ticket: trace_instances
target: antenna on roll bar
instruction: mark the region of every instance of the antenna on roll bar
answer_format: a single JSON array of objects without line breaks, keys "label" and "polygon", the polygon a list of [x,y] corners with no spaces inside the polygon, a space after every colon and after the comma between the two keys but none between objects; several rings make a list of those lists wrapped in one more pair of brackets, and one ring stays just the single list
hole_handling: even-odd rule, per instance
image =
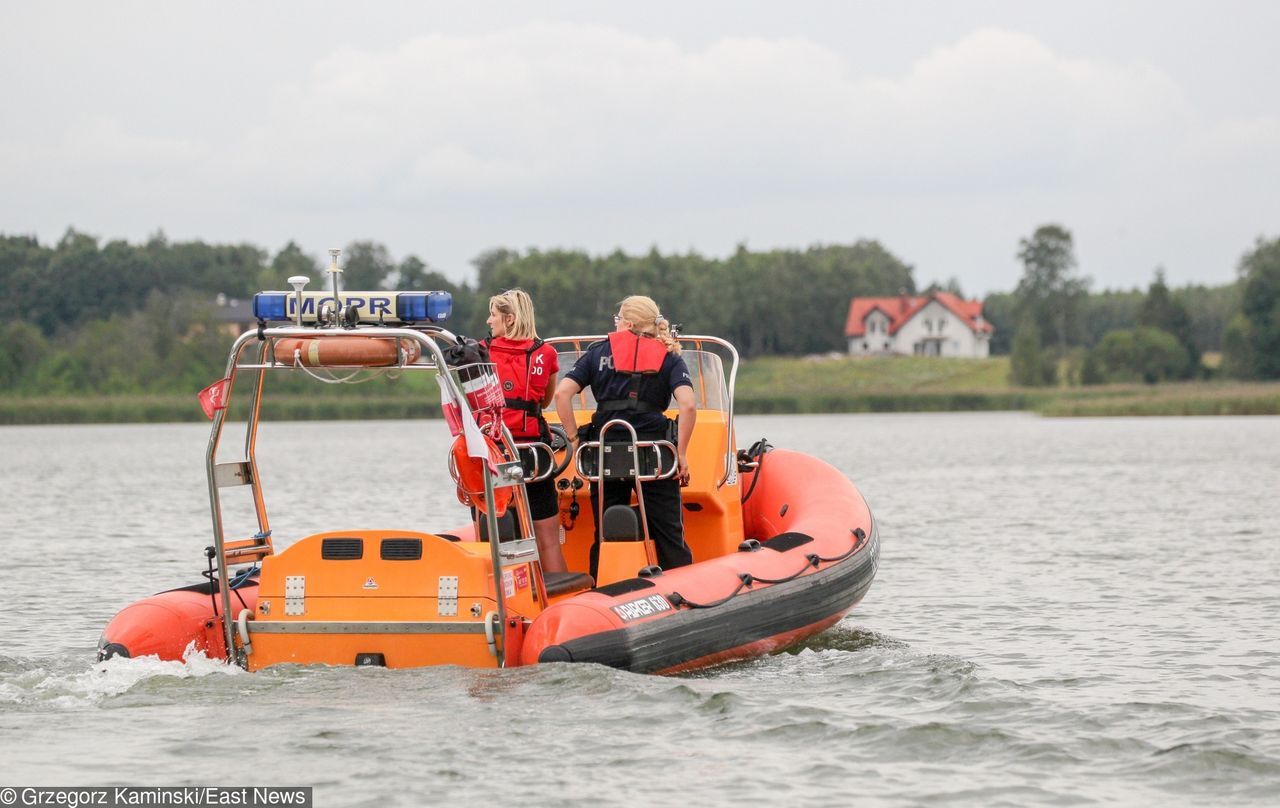
[{"label": "antenna on roll bar", "polygon": [[332,306],[326,303],[317,314],[318,322],[322,325],[337,325],[341,314],[342,305],[340,295],[340,276],[343,271],[338,264],[338,258],[341,254],[341,248],[329,248],[328,252],[331,257],[331,263],[327,270],[330,276],[333,301]]},{"label": "antenna on roll bar", "polygon": [[302,294],[305,287],[309,282],[308,276],[295,275],[288,278],[288,283],[293,286],[295,293],[295,322],[298,327],[302,327]]}]

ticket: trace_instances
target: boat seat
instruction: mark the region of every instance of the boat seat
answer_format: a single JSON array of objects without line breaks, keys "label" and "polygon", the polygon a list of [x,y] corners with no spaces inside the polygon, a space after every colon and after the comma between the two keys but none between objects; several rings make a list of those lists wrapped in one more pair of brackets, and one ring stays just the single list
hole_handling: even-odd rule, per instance
[{"label": "boat seat", "polygon": [[543,577],[546,594],[549,598],[574,592],[587,590],[593,588],[595,583],[592,577],[586,573],[566,571],[567,572],[544,572]]},{"label": "boat seat", "polygon": [[[499,542],[504,542],[516,539],[516,529],[515,514],[513,510],[509,510],[497,519]],[[478,534],[480,541],[488,541],[488,518],[481,513],[477,518],[478,526]]]},{"label": "boat seat", "polygon": [[609,507],[604,512],[601,534],[604,541],[639,541],[643,539],[638,514],[635,508],[620,503]]}]

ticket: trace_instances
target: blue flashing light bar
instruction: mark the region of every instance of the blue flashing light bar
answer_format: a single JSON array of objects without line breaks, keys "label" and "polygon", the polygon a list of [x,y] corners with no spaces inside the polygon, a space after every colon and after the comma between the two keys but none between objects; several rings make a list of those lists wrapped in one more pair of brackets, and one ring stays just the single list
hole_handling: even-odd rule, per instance
[{"label": "blue flashing light bar", "polygon": [[452,302],[450,293],[441,291],[432,292],[412,292],[400,293],[396,300],[396,315],[402,321],[407,323],[426,322],[439,323],[447,319],[451,313]]},{"label": "blue flashing light bar", "polygon": [[264,292],[255,294],[252,307],[255,318],[265,321],[283,321],[289,319],[288,312],[288,293],[282,292]]},{"label": "blue flashing light bar", "polygon": [[[408,324],[443,323],[452,313],[452,298],[450,293],[442,291],[416,292],[345,292],[341,294],[343,304],[359,312],[359,322],[366,324]],[[275,291],[255,293],[252,309],[255,318],[261,321],[293,322],[297,313],[298,296],[292,292]],[[316,322],[317,314],[324,304],[333,302],[332,294],[324,292],[311,292],[302,294],[301,322]]]}]

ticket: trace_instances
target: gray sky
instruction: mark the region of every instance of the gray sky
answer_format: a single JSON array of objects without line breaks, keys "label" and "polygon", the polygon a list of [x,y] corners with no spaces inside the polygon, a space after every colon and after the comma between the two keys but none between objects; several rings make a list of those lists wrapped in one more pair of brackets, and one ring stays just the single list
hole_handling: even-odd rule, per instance
[{"label": "gray sky", "polygon": [[1257,236],[1280,237],[1280,2],[964,2],[775,2],[309,3],[11,2],[0,18],[0,232],[56,241],[68,226],[108,239],[139,241],[160,229],[171,239],[253,243],[274,252],[292,238],[312,254],[361,238],[384,243],[397,260],[411,253],[453,278],[471,278],[471,258],[496,246],[729,254],[740,241],[757,250],[876,239],[915,268],[918,284],[956,277],[970,296],[1012,289],[1020,275],[1016,242],[1042,223],[1059,222],[1074,232],[1081,271],[1100,289],[1145,286],[1162,265],[1171,283],[1226,283]]}]

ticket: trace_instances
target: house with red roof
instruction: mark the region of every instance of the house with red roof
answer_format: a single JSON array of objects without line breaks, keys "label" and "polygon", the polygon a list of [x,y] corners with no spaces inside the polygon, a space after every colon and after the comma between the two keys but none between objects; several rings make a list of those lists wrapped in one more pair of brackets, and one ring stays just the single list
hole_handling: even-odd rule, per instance
[{"label": "house with red roof", "polygon": [[990,338],[995,328],[982,317],[982,302],[978,300],[967,301],[949,292],[938,291],[927,295],[851,299],[845,330],[850,355],[881,355],[890,354],[977,358],[988,358]]}]

